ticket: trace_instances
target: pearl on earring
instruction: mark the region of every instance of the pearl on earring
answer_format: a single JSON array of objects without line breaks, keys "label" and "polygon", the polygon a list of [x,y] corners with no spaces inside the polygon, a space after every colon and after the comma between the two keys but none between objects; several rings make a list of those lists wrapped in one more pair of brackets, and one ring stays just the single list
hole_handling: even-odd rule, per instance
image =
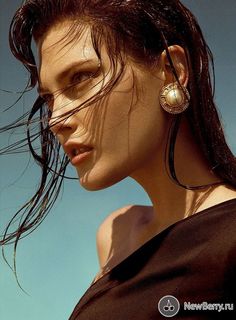
[{"label": "pearl on earring", "polygon": [[181,113],[187,109],[189,105],[190,96],[188,90],[183,86],[181,86],[176,82],[167,85],[163,87],[160,93],[160,104],[165,111],[171,114],[177,114]]}]

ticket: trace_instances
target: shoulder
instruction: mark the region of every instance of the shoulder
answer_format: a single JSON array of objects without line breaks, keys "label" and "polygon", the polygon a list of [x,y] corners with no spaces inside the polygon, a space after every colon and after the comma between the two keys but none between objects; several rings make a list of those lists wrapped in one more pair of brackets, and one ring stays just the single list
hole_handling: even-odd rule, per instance
[{"label": "shoulder", "polygon": [[124,215],[131,211],[135,211],[137,206],[133,205],[127,205],[112,212],[108,215],[98,228],[96,236],[97,252],[100,266],[103,267],[106,263],[109,257],[111,250],[113,234],[114,230],[114,226],[117,222],[116,221],[120,220],[124,221],[125,218],[127,221],[127,216],[124,217]]},{"label": "shoulder", "polygon": [[[108,262],[109,258],[113,255],[114,260],[114,247],[118,257],[122,250],[125,251],[124,244],[127,248],[129,240],[126,236],[131,234],[133,229],[138,222],[141,218],[144,211],[147,206],[135,205],[128,205],[114,211],[108,215],[98,228],[96,236],[97,251],[99,262],[101,269]],[[125,242],[122,240],[125,239]]]}]

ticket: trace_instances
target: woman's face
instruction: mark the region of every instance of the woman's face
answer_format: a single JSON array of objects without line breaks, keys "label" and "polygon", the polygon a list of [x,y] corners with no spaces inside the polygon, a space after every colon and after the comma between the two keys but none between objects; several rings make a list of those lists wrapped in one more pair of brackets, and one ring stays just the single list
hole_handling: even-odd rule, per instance
[{"label": "woman's face", "polygon": [[[49,107],[52,113],[50,121],[51,129],[57,137],[65,151],[69,156],[77,171],[82,186],[89,190],[96,190],[108,187],[148,165],[150,160],[158,154],[166,129],[166,115],[159,104],[159,93],[164,83],[163,71],[158,67],[149,70],[126,58],[124,71],[120,80],[105,97],[68,117],[62,117],[65,112],[73,111],[88,99],[92,97],[114,77],[114,73],[109,56],[104,45],[101,49],[101,65],[92,44],[89,27],[85,28],[78,39],[68,38],[68,32],[71,22],[67,21],[52,27],[38,43],[40,62],[39,68],[40,84],[40,95],[50,97]],[[82,152],[86,150],[80,149],[80,143],[92,147],[87,156]],[[120,66],[118,62],[116,73],[118,73]],[[81,155],[75,156],[80,151]]]}]

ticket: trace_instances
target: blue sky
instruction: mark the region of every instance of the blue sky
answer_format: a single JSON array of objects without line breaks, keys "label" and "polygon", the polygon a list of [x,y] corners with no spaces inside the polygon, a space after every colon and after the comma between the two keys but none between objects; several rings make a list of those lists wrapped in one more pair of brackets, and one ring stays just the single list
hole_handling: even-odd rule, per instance
[{"label": "blue sky", "polygon": [[[0,319],[9,320],[17,319],[22,320],[28,319],[35,320],[50,319],[64,320],[68,318],[77,302],[91,282],[98,269],[98,264],[96,250],[96,231],[98,226],[108,214],[118,208],[128,204],[150,204],[149,199],[140,186],[128,178],[103,191],[89,192],[82,189],[77,181],[66,181],[62,195],[53,209],[40,227],[33,233],[19,243],[17,258],[18,275],[21,284],[30,296],[25,295],[18,287],[11,271],[0,256]],[[236,153],[235,130],[236,111],[235,107],[236,95],[236,64],[235,60],[236,52],[236,39],[233,31],[235,27],[236,5],[234,0],[228,0],[224,3],[220,0],[187,0],[183,1],[194,13],[197,17],[208,43],[214,54],[216,71],[216,100],[225,130],[227,139],[234,153]],[[4,156],[0,157],[1,172],[0,177],[0,231],[3,227],[10,217],[32,194],[37,186],[40,171],[26,153],[22,155]],[[18,91],[24,88],[27,78],[27,73],[11,55],[8,48],[7,35],[10,19],[21,1],[13,0],[1,0],[0,9],[0,59],[1,63],[0,82],[0,88],[13,91]],[[34,92],[28,94],[9,112],[1,112],[15,101],[17,95],[0,92],[0,105],[1,111],[0,126],[12,120],[28,109],[35,97]],[[19,129],[10,135],[1,135],[1,146],[22,136],[25,130]],[[12,262],[12,248],[7,246],[6,251],[8,259]],[[70,175],[76,175],[72,167],[68,170]],[[26,172],[22,174],[26,167]]]}]

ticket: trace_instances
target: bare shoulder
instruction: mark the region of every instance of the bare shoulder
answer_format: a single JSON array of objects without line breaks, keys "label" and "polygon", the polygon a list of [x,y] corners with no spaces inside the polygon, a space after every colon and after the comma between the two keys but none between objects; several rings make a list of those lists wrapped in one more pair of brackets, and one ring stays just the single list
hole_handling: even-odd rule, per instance
[{"label": "bare shoulder", "polygon": [[128,205],[126,206],[118,209],[109,214],[101,224],[98,229],[97,232],[96,237],[97,251],[100,267],[104,267],[104,266],[109,258],[111,252],[113,233],[114,235],[114,225],[118,220],[122,219],[122,220],[126,219],[127,221],[127,217],[124,218],[124,215],[131,210],[135,210],[136,205]]},{"label": "bare shoulder", "polygon": [[137,224],[142,221],[145,214],[150,208],[149,206],[135,205],[128,205],[114,211],[108,215],[98,228],[96,238],[97,250],[100,267],[103,268],[110,260],[111,264],[115,264],[119,260],[121,256],[125,255],[125,251],[128,249],[129,241],[128,237],[132,235]]}]

